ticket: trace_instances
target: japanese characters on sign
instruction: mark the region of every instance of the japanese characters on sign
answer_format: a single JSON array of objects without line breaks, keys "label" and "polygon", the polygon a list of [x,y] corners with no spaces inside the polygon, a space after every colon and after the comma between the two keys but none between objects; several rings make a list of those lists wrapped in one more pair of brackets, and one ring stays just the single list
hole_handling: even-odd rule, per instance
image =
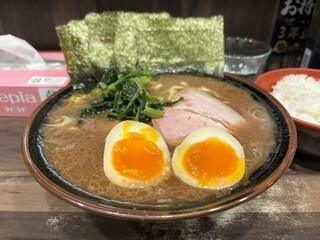
[{"label": "japanese characters on sign", "polygon": [[313,10],[316,0],[284,0],[279,2],[279,11],[278,16],[274,30],[274,33],[271,45],[273,46],[273,52],[280,54],[289,52],[290,53],[298,51],[304,47],[306,39],[308,27],[309,27]]}]

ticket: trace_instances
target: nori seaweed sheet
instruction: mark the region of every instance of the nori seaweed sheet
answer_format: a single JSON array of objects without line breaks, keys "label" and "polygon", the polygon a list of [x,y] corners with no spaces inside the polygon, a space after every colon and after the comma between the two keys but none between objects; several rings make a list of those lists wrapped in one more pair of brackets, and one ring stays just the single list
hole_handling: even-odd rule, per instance
[{"label": "nori seaweed sheet", "polygon": [[66,24],[56,27],[61,48],[65,56],[68,72],[75,88],[89,88],[95,86],[104,69],[115,68],[120,71],[145,70],[150,69],[156,73],[171,72],[200,72],[219,76],[223,76],[224,56],[224,49],[223,16],[214,16],[210,18],[173,18],[167,13],[143,13],[121,12],[104,12],[102,13],[90,13],[82,20],[73,20]]}]

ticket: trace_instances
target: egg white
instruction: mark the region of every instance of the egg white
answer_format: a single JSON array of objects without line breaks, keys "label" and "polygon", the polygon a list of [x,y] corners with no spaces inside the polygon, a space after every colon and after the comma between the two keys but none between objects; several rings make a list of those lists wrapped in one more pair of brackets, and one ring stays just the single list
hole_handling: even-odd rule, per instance
[{"label": "egg white", "polygon": [[[233,136],[223,129],[218,127],[205,127],[194,130],[190,133],[175,150],[172,157],[172,167],[175,174],[180,179],[185,183],[194,187],[200,188],[215,189],[217,190],[226,188],[231,187],[235,185],[240,182],[245,173],[244,171],[245,167],[245,155],[244,150],[242,146],[238,140]],[[203,186],[199,183],[199,180],[194,177],[187,172],[183,163],[184,155],[189,147],[196,143],[203,142],[209,138],[216,138],[226,142],[236,152],[237,156],[243,167],[242,169],[238,169],[234,174],[237,174],[242,177],[231,181],[229,177],[216,179],[217,180],[216,184],[209,185]]]},{"label": "egg white", "polygon": [[[107,137],[105,142],[104,155],[104,171],[109,180],[114,184],[122,187],[131,188],[143,188],[156,185],[160,183],[169,177],[171,172],[171,168],[170,153],[168,147],[166,143],[160,134],[152,127],[144,123],[133,121],[127,121],[121,122],[114,127],[109,133]],[[113,165],[112,156],[113,147],[118,141],[123,139],[124,133],[124,125],[126,125],[126,132],[144,134],[143,136],[148,140],[155,143],[162,152],[165,163],[161,172],[161,173],[156,176],[152,179],[146,181],[134,179],[124,176],[115,169]],[[146,130],[152,131],[152,136],[145,134]]]}]

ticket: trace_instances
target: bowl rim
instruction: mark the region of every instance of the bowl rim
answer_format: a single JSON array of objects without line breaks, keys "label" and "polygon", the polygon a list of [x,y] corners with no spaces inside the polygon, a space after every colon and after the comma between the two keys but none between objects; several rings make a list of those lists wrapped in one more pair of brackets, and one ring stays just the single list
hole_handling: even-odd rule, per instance
[{"label": "bowl rim", "polygon": [[[319,77],[316,80],[320,82],[320,69],[308,68],[282,68],[278,69],[274,69],[264,73],[257,77],[257,78],[254,83],[256,84],[265,91],[270,94],[272,93],[262,85],[264,81],[270,77],[272,79],[271,83],[270,88],[275,85],[277,81],[281,80],[284,76],[292,74],[303,74],[307,75],[311,73],[314,74],[318,74]],[[308,122],[298,118],[290,115],[291,117],[297,125],[297,128],[303,128],[304,130],[311,131],[318,131],[320,134],[320,125]],[[275,75],[273,74],[277,74],[278,80],[274,80],[274,78],[269,76]],[[315,78],[314,76],[311,77]]]},{"label": "bowl rim", "polygon": [[261,182],[255,185],[246,192],[246,194],[239,194],[229,202],[225,203],[223,201],[212,207],[208,204],[195,211],[180,211],[178,214],[168,210],[148,210],[144,211],[132,209],[124,209],[95,202],[89,199],[85,199],[64,189],[48,178],[36,165],[33,161],[30,151],[30,147],[28,138],[30,133],[31,127],[34,120],[42,108],[51,101],[59,94],[71,87],[70,85],[66,86],[47,98],[44,102],[42,102],[27,120],[22,133],[21,144],[22,154],[24,162],[34,179],[43,187],[55,196],[75,206],[87,211],[100,215],[123,220],[154,221],[181,220],[199,217],[226,210],[244,203],[256,197],[273,185],[281,177],[291,164],[295,154],[297,146],[297,135],[295,126],[293,121],[288,113],[284,108],[275,98],[249,81],[241,77],[226,73],[225,75],[228,77],[234,78],[242,84],[251,86],[253,88],[264,95],[267,95],[268,99],[276,106],[283,116],[289,131],[288,136],[288,147],[282,157],[279,166]]}]

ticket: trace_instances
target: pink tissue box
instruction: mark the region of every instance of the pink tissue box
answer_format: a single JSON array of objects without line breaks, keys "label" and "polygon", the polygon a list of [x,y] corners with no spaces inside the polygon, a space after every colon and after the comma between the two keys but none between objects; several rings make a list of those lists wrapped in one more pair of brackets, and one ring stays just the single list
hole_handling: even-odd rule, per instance
[{"label": "pink tissue box", "polygon": [[[68,85],[71,81],[66,69],[65,63],[61,68],[46,70],[0,70],[0,116],[27,117],[36,109],[36,107],[50,95],[60,89]],[[62,52],[40,52],[40,54],[44,60],[51,60],[64,61],[64,56]]]}]

